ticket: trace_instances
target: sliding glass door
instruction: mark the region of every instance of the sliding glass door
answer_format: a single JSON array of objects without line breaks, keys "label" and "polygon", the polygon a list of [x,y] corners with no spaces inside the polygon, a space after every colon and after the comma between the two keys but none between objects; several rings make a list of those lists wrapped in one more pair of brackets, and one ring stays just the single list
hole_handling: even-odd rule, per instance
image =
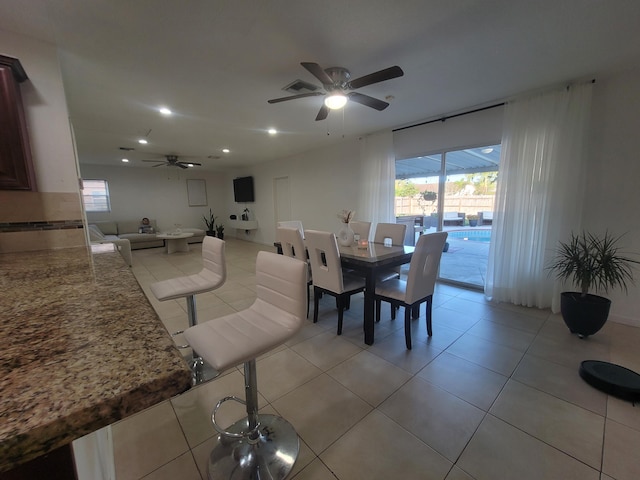
[{"label": "sliding glass door", "polygon": [[398,222],[414,223],[416,232],[415,240],[419,234],[445,230],[449,233],[446,249],[441,259],[440,280],[481,289],[484,284],[492,225],[494,196],[498,175],[500,145],[492,145],[443,152],[396,161],[396,214]]}]

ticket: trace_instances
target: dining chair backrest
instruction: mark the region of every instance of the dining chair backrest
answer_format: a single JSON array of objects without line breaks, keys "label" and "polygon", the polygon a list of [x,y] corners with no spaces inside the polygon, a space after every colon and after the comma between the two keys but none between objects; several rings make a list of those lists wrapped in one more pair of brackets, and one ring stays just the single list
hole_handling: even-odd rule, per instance
[{"label": "dining chair backrest", "polygon": [[411,259],[406,286],[405,303],[411,304],[421,299],[433,294],[441,257],[448,233],[446,232],[437,232],[439,233],[426,234],[420,236]]},{"label": "dining chair backrest", "polygon": [[340,293],[344,292],[344,284],[340,257],[336,238],[334,233],[314,230],[306,230],[305,243],[311,264],[311,268],[313,280],[313,285],[336,293]]},{"label": "dining chair backrest", "polygon": [[368,240],[370,232],[371,222],[355,221],[350,222],[350,226],[354,233],[354,235],[358,235],[360,240]]},{"label": "dining chair backrest", "polygon": [[386,223],[378,223],[376,227],[374,238],[374,243],[383,243],[385,238],[391,238],[393,245],[404,245],[404,240],[406,228],[406,224]]},{"label": "dining chair backrest", "polygon": [[300,232],[297,228],[285,227],[277,227],[276,239],[280,244],[284,255],[290,257],[295,258],[307,262],[307,257],[304,244],[304,241]]},{"label": "dining chair backrest", "polygon": [[305,233],[303,227],[303,225],[301,221],[293,220],[295,221],[280,221],[277,223],[277,227],[280,228],[282,227],[287,228],[294,228],[298,229],[303,239],[304,239]]}]

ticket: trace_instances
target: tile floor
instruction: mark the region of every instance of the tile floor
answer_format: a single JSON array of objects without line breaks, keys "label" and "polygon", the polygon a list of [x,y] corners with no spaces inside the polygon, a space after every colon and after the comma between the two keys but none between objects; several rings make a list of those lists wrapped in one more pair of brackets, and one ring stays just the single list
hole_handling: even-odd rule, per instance
[{"label": "tile floor", "polygon": [[[585,341],[569,334],[560,317],[547,311],[487,303],[480,293],[438,284],[434,300],[434,336],[428,339],[423,316],[413,324],[414,350],[405,350],[402,320],[391,321],[387,309],[376,329],[376,344],[367,347],[362,340],[362,295],[354,297],[346,316],[343,336],[336,336],[336,313],[332,297],[322,299],[318,324],[308,323],[295,338],[259,359],[257,364],[260,410],[281,414],[293,424],[301,438],[301,452],[290,478],[298,480],[410,479],[459,480],[531,479],[630,480],[640,479],[640,408],[601,393],[583,382],[577,372],[581,359],[604,359],[640,372],[640,329],[609,322],[601,332]],[[234,368],[214,380],[113,425],[115,463],[118,480],[206,479],[207,455],[217,441],[208,417],[216,400],[229,394],[243,396],[242,368]],[[254,296],[254,264],[257,251],[274,249],[232,238],[227,241],[228,280],[220,290],[197,297],[198,317],[202,321],[248,307]],[[156,302],[148,287],[152,282],[200,270],[200,245],[194,245],[191,252],[167,255],[160,249],[133,251],[133,271],[170,332],[186,327],[185,301]],[[230,423],[243,415],[242,407],[226,404],[223,410],[224,421]]]}]

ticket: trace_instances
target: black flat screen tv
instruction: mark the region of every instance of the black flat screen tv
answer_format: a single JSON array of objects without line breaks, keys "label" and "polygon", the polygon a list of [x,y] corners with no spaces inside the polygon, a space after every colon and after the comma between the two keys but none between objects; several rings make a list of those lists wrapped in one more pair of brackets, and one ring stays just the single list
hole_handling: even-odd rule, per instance
[{"label": "black flat screen tv", "polygon": [[255,201],[254,196],[254,185],[252,176],[245,177],[238,177],[233,180],[234,192],[234,196],[235,202],[240,203],[246,203]]}]

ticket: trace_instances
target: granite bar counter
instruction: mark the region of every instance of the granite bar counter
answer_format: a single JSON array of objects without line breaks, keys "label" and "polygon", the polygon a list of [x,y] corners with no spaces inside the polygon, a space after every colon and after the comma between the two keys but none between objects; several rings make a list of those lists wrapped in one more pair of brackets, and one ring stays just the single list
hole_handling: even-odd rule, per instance
[{"label": "granite bar counter", "polygon": [[109,246],[100,246],[108,251],[100,253],[85,247],[22,253],[0,254],[0,398],[0,473],[68,444],[73,440],[187,390],[191,384],[191,372],[122,257]]}]

